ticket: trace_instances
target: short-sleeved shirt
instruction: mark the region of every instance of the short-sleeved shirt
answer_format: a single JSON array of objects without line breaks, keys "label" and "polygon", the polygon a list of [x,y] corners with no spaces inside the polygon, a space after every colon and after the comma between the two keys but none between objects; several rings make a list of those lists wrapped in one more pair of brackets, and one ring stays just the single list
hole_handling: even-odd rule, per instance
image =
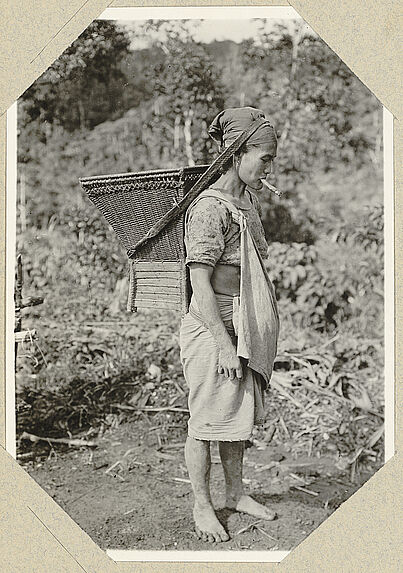
[{"label": "short-sleeved shirt", "polygon": [[[194,205],[190,207],[187,216],[187,222],[185,234],[186,258],[186,264],[195,263],[202,263],[214,267],[217,263],[231,265],[240,266],[240,227],[234,220],[224,201],[214,197],[202,197]],[[266,258],[268,254],[268,247],[260,217],[261,209],[258,199],[254,194],[249,192],[251,200],[251,207],[245,208],[239,208],[246,217],[249,230],[254,238],[257,248],[262,258]]]}]

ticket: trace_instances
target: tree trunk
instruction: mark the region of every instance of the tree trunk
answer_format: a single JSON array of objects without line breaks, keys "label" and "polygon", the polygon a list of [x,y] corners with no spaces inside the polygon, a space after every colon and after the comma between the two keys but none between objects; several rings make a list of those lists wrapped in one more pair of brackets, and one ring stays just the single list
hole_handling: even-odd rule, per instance
[{"label": "tree trunk", "polygon": [[294,90],[295,79],[297,68],[299,47],[301,42],[304,37],[303,25],[299,24],[290,35],[292,43],[292,56],[290,72],[289,76],[288,97],[285,98],[288,103],[286,107],[286,118],[284,127],[281,136],[278,147],[281,148],[286,140],[291,126],[291,119],[290,108],[289,104],[294,100],[291,96]]},{"label": "tree trunk", "polygon": [[174,150],[177,151],[179,150],[180,140],[180,127],[181,119],[180,115],[175,116],[174,133]]},{"label": "tree trunk", "polygon": [[84,106],[81,100],[79,99],[77,103],[78,104],[79,118],[79,126],[81,130],[84,130],[85,128],[85,111]]},{"label": "tree trunk", "polygon": [[184,127],[185,149],[186,154],[187,158],[187,162],[188,166],[194,166],[195,162],[193,157],[192,142],[191,130],[192,120],[194,113],[191,108],[185,115]]}]

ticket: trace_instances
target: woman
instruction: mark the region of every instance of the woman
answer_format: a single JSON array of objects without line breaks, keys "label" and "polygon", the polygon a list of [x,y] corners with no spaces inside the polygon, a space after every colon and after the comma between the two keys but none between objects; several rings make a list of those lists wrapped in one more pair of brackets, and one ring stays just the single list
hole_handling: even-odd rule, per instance
[{"label": "woman", "polygon": [[259,216],[261,212],[257,198],[249,189],[260,190],[276,156],[277,140],[273,126],[260,110],[246,107],[223,110],[209,127],[209,133],[220,145],[221,149],[228,146],[256,120],[262,124],[223,169],[221,175],[214,185],[202,193],[189,207],[186,218],[185,242],[193,294],[189,310],[182,322],[180,339],[181,355],[185,378],[189,387],[189,430],[185,450],[186,462],[195,497],[194,516],[196,533],[204,541],[225,541],[230,538],[217,518],[211,500],[209,488],[210,460],[210,441],[218,441],[226,486],[226,507],[265,519],[275,519],[275,513],[244,494],[242,486],[242,463],[245,440],[250,438],[254,424],[263,421],[263,391],[269,381],[276,352],[279,324],[274,291],[263,264],[268,248]]}]

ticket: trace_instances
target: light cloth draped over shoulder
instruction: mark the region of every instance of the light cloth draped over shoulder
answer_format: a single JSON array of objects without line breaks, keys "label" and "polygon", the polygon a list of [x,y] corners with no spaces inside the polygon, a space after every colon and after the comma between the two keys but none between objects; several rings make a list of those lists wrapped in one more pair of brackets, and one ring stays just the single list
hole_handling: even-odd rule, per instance
[{"label": "light cloth draped over shoulder", "polygon": [[241,278],[239,304],[239,316],[237,322],[237,355],[248,360],[248,366],[261,375],[267,385],[269,384],[277,351],[277,345],[280,325],[276,298],[274,288],[269,277],[263,261],[255,245],[253,237],[248,228],[246,220],[244,218],[241,236]]}]

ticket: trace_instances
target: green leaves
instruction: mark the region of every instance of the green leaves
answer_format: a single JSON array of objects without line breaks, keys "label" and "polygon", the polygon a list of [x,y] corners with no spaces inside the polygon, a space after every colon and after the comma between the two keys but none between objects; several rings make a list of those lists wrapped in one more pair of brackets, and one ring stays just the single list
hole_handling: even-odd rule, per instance
[{"label": "green leaves", "polygon": [[79,129],[90,128],[113,116],[120,116],[123,110],[117,110],[116,101],[124,95],[124,77],[120,67],[121,60],[128,54],[130,41],[126,33],[113,22],[109,21],[95,20],[80,36],[24,94],[23,99],[25,103],[26,122],[37,119],[62,126],[70,132]]},{"label": "green leaves", "polygon": [[382,210],[371,209],[372,219],[364,215],[360,224],[356,223],[351,234],[347,233],[350,226],[343,227],[335,226],[332,233],[337,243],[331,242],[323,238],[311,246],[304,243],[271,243],[268,269],[273,281],[282,311],[292,315],[294,323],[303,326],[312,326],[320,330],[326,330],[340,326],[348,317],[363,317],[365,302],[371,301],[375,315],[378,308],[378,320],[373,316],[367,315],[371,331],[378,321],[378,329],[381,329],[380,301],[375,299],[383,290],[383,270],[380,255],[383,241],[382,226]]}]

